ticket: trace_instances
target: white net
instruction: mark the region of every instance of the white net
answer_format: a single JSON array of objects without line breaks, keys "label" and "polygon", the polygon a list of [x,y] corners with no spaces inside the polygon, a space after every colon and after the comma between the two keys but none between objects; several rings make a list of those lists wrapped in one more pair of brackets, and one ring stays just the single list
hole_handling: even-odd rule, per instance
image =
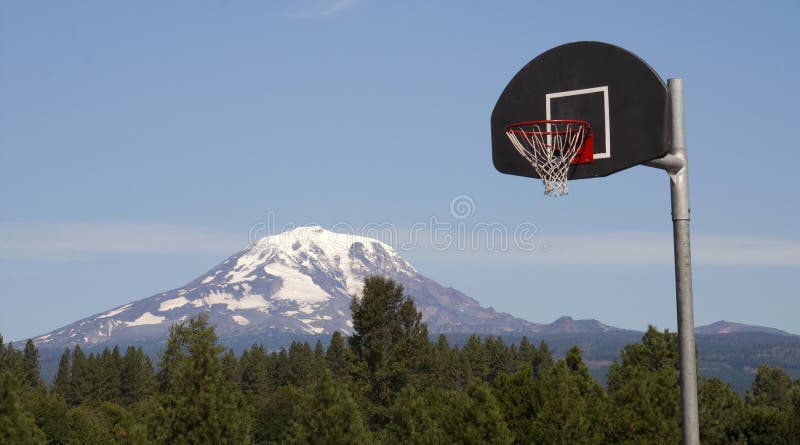
[{"label": "white net", "polygon": [[515,148],[523,157],[529,161],[541,179],[544,185],[544,194],[548,196],[563,196],[568,194],[568,179],[570,167],[573,161],[583,148],[590,129],[588,123],[577,121],[537,121],[512,125],[507,128],[506,133]]}]

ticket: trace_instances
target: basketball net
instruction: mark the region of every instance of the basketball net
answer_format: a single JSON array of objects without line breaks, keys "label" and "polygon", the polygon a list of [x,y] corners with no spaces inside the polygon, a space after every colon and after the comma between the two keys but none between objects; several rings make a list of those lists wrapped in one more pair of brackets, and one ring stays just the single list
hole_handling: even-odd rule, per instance
[{"label": "basketball net", "polygon": [[591,129],[587,122],[572,120],[548,120],[527,122],[509,125],[506,129],[506,134],[517,151],[522,156],[530,163],[544,184],[544,194],[553,197],[568,195],[568,178],[571,164],[591,162],[593,153]]}]

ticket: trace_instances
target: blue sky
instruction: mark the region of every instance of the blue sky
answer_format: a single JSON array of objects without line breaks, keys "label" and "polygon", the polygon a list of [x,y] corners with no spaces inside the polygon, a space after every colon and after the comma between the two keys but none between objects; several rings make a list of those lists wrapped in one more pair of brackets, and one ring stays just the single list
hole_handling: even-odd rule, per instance
[{"label": "blue sky", "polygon": [[[539,323],[566,314],[640,330],[651,324],[674,330],[675,316],[668,181],[662,171],[640,166],[603,179],[574,181],[567,198],[547,199],[536,181],[498,174],[490,163],[489,115],[508,80],[533,57],[554,46],[575,40],[599,40],[622,46],[648,61],[664,78],[685,78],[688,148],[690,157],[696,324],[725,320],[772,326],[800,334],[797,275],[800,270],[800,213],[794,180],[800,69],[800,2],[569,2],[383,2],[364,0],[254,2],[5,2],[0,9],[0,294],[0,331],[8,340],[27,338],[124,303],[183,285],[245,246],[253,235],[288,224],[318,223],[328,228],[391,225],[401,238],[420,223],[450,222],[453,233],[487,223],[535,226],[535,251],[468,245],[439,249],[425,241],[400,251],[424,274],[463,291],[487,305]],[[449,206],[462,194],[471,206],[467,219],[454,218]]]}]

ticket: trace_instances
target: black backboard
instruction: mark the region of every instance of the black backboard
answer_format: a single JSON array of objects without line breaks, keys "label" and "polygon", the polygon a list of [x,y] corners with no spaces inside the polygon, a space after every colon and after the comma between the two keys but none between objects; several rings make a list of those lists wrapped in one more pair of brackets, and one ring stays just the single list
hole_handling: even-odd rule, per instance
[{"label": "black backboard", "polygon": [[576,179],[605,176],[665,155],[668,151],[667,86],[646,62],[624,49],[603,42],[574,42],[554,48],[535,58],[519,71],[508,84],[498,100],[492,113],[491,120],[493,162],[499,172],[521,176],[539,177],[531,166],[515,149],[505,134],[505,126],[518,122],[551,119],[571,119],[589,121],[594,133],[594,162],[572,166],[569,179]]}]

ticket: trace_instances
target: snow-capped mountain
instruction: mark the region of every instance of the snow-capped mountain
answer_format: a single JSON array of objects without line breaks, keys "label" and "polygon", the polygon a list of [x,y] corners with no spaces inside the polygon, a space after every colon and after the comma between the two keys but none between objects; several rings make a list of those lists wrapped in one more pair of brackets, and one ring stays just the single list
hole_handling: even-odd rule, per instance
[{"label": "snow-capped mountain", "polygon": [[452,288],[447,288],[420,274],[390,246],[374,239],[329,231],[317,226],[308,226],[267,237],[236,254],[185,286],[149,297],[84,319],[34,339],[38,344],[50,346],[77,344],[127,343],[165,338],[171,325],[204,312],[208,314],[221,337],[290,334],[330,334],[336,331],[353,332],[349,308],[352,294],[360,294],[363,278],[373,274],[387,276],[404,285],[407,294],[413,297],[431,332],[492,334],[539,331],[542,326],[482,306],[475,300]]}]

